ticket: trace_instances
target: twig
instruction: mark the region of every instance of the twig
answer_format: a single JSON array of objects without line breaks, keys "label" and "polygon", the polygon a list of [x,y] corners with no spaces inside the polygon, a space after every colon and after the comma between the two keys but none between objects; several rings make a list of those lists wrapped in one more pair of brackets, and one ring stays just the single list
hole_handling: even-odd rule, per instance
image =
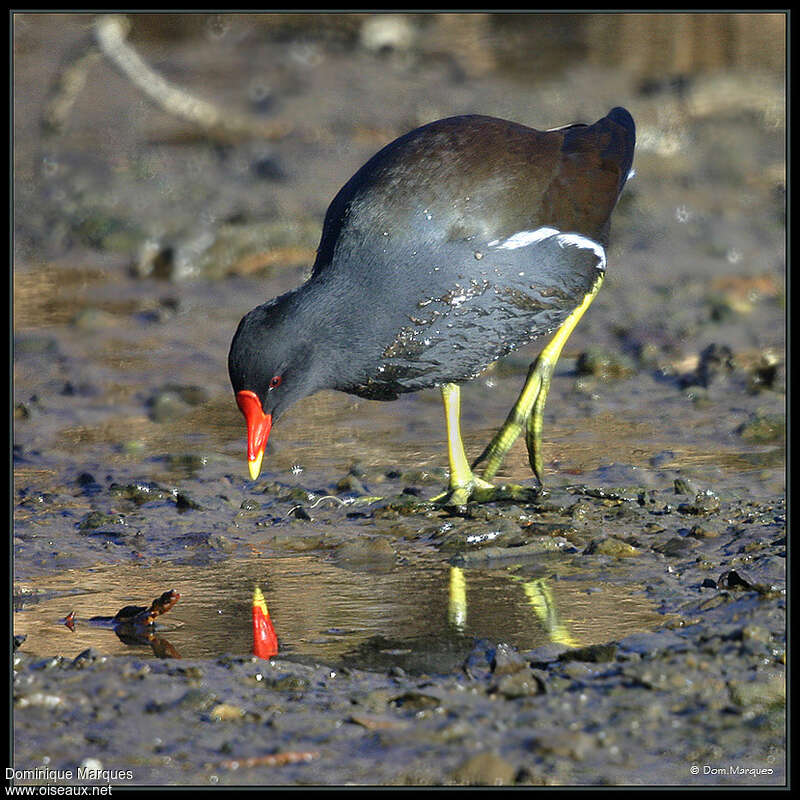
[{"label": "twig", "polygon": [[287,752],[277,753],[239,759],[229,759],[219,762],[219,766],[226,769],[235,770],[241,768],[249,768],[263,766],[282,766],[288,764],[301,763],[313,760],[319,757],[319,753],[314,751],[289,751]]},{"label": "twig", "polygon": [[167,113],[195,124],[210,133],[242,134],[265,139],[279,138],[290,132],[291,126],[285,122],[265,122],[252,117],[221,109],[211,103],[194,96],[185,90],[170,83],[146,64],[136,51],[125,41],[130,24],[125,17],[118,15],[104,15],[97,18],[94,28],[95,37],[102,52],[131,82]]}]

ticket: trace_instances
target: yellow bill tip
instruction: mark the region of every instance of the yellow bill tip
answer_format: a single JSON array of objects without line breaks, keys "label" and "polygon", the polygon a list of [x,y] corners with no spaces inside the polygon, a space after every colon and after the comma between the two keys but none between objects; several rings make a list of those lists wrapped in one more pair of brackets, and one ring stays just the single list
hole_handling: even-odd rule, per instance
[{"label": "yellow bill tip", "polygon": [[256,480],[260,474],[263,455],[263,450],[257,454],[255,458],[248,461],[249,472],[252,480]]},{"label": "yellow bill tip", "polygon": [[254,608],[259,608],[266,618],[269,616],[267,606],[262,592],[259,586],[256,585],[254,589],[252,603]]}]

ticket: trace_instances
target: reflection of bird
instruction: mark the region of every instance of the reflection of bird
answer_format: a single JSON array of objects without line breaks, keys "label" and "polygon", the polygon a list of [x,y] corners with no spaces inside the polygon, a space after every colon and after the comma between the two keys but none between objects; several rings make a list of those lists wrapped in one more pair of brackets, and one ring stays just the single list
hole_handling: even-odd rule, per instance
[{"label": "reflection of bird", "polygon": [[[356,172],[335,197],[328,209],[312,275],[304,285],[252,310],[241,321],[230,348],[229,371],[237,402],[247,421],[250,473],[256,479],[272,424],[294,402],[321,389],[335,389],[367,398],[384,400],[432,386],[441,386],[447,419],[450,477],[449,490],[437,499],[455,504],[501,496],[489,482],[526,422],[529,454],[535,475],[542,480],[541,434],[543,411],[552,373],[563,345],[599,289],[604,275],[610,216],[631,168],[635,137],[633,120],[627,110],[616,108],[593,125],[575,125],[544,132],[486,116],[452,117],[418,128],[387,145]],[[475,477],[465,455],[459,428],[459,383],[474,377],[493,361],[535,338],[556,330],[556,334],[532,366],[524,388],[508,419],[478,461],[487,460],[483,479]]]},{"label": "reflection of bird", "polygon": [[[567,626],[560,618],[554,596],[547,581],[543,579],[525,580],[517,576],[511,575],[515,581],[520,581],[528,603],[535,613],[551,641],[570,647],[578,646]],[[449,573],[449,591],[448,622],[461,633],[465,631],[468,612],[468,607],[466,591],[467,583],[464,571],[459,567],[451,566]]]},{"label": "reflection of bird", "polygon": [[463,633],[466,626],[467,618],[466,581],[463,571],[460,567],[451,566],[449,573],[449,591],[448,620],[450,624],[459,631]]}]

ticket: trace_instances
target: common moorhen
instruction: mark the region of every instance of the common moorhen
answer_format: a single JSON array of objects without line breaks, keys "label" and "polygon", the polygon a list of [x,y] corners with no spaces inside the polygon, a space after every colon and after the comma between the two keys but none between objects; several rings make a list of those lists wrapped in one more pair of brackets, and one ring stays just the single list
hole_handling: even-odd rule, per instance
[{"label": "common moorhen", "polygon": [[[489,483],[524,425],[533,474],[542,483],[541,433],[544,407],[551,376],[563,345],[597,293],[604,278],[611,213],[631,170],[636,130],[630,112],[618,106],[597,122],[541,131],[501,119],[476,115],[450,117],[416,128],[384,147],[353,175],[329,205],[312,274],[304,284],[250,311],[240,322],[229,352],[229,373],[238,406],[247,420],[249,473],[257,479],[272,423],[294,402],[321,389],[334,389],[371,399],[391,400],[403,393],[440,386],[446,413],[450,470],[449,489],[433,500],[457,505],[504,496],[509,490]],[[533,339],[553,331],[557,333],[532,364],[522,392],[501,429],[473,465],[487,461],[482,479],[475,476],[466,458],[459,429],[460,383],[475,377],[492,362]]]}]

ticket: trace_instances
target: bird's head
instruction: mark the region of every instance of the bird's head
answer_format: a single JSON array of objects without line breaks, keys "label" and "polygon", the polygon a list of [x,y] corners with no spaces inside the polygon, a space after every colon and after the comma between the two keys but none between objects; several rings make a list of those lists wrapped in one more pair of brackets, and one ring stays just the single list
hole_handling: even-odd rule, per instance
[{"label": "bird's head", "polygon": [[312,366],[309,348],[303,344],[295,330],[287,304],[280,298],[256,308],[243,317],[233,338],[228,359],[229,374],[238,407],[244,415],[247,426],[247,458],[251,477],[254,481],[260,473],[262,459],[273,423],[292,404],[315,390],[311,377]]}]

